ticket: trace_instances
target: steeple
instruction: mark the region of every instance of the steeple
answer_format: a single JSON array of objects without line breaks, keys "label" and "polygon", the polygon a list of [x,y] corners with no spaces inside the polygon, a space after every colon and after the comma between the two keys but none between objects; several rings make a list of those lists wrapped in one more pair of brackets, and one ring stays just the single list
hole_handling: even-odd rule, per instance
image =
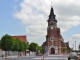
[{"label": "steeple", "polygon": [[54,13],[53,7],[51,5],[50,16],[49,14],[49,19],[51,19],[55,20],[55,16],[56,16]]},{"label": "steeple", "polygon": [[51,8],[49,18],[47,21],[48,22],[48,26],[53,26],[57,27],[57,21],[55,17],[57,16],[54,14],[54,11],[52,5]]}]

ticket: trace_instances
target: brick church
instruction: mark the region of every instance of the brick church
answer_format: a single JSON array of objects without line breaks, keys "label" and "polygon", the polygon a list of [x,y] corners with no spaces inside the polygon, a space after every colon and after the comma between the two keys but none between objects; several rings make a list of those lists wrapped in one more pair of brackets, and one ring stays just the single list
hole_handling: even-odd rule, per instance
[{"label": "brick church", "polygon": [[49,18],[47,21],[48,23],[47,31],[46,40],[43,44],[42,46],[43,52],[43,53],[54,54],[59,54],[63,53],[63,48],[69,48],[69,42],[67,42],[65,43],[60,31],[60,28],[57,27],[57,21],[55,17],[57,16],[54,14],[54,12],[53,7],[51,7]]}]

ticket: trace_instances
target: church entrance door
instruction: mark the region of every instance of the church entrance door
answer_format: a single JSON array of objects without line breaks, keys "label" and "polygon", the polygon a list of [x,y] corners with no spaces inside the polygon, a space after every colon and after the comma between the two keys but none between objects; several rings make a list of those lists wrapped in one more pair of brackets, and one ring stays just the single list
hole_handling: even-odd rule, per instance
[{"label": "church entrance door", "polygon": [[55,54],[55,49],[53,48],[51,48],[51,54]]}]

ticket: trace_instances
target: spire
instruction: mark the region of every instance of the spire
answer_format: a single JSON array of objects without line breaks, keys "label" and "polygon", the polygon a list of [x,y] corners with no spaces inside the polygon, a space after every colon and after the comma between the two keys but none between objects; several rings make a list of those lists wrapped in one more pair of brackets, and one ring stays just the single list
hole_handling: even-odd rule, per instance
[{"label": "spire", "polygon": [[55,19],[55,16],[52,4],[52,1],[51,3],[51,8],[50,12],[49,19]]},{"label": "spire", "polygon": [[53,7],[53,3],[51,1],[51,9]]}]

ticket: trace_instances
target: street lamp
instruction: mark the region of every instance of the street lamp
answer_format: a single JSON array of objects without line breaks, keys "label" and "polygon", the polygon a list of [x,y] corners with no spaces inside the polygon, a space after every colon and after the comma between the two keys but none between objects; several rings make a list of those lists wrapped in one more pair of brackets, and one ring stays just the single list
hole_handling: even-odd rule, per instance
[{"label": "street lamp", "polygon": [[38,55],[37,45],[36,48],[36,55]]},{"label": "street lamp", "polygon": [[73,51],[74,49],[74,43],[73,45]]},{"label": "street lamp", "polygon": [[6,58],[7,56],[7,38],[6,40]]},{"label": "street lamp", "polygon": [[48,40],[48,56],[49,54],[49,38]]},{"label": "street lamp", "polygon": [[75,52],[76,50],[76,40],[75,42]]}]

